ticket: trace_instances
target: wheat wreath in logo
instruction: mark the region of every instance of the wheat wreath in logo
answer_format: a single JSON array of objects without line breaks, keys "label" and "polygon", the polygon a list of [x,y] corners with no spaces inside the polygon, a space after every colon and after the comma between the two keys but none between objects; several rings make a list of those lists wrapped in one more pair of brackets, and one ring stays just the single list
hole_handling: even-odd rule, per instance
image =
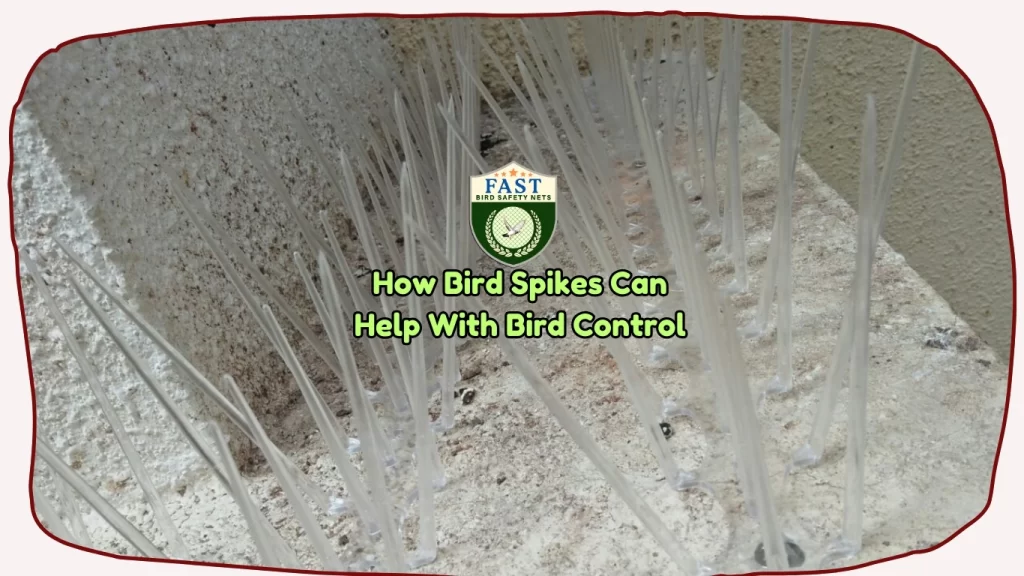
[{"label": "wheat wreath in logo", "polygon": [[492,172],[471,178],[471,222],[474,235],[482,249],[498,262],[511,266],[523,264],[539,254],[547,245],[553,236],[557,219],[557,177],[539,174],[514,162]]}]

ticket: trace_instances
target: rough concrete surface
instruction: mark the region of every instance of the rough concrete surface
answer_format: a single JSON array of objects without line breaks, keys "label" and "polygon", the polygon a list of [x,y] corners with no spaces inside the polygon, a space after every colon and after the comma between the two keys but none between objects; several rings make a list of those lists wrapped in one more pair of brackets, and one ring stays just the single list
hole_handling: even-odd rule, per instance
[{"label": "rough concrete surface", "polygon": [[[425,19],[401,18],[381,18],[381,25],[388,33],[389,40],[404,63],[409,64],[416,63],[428,53],[425,43],[427,37],[444,38],[436,30],[447,32],[454,18]],[[493,17],[476,19],[480,35],[499,57],[504,68],[516,82],[522,83],[515,60],[516,46],[528,51],[520,23],[516,18]],[[480,78],[496,98],[508,98],[514,94],[489,55],[481,51],[480,60]],[[587,70],[586,60],[578,18],[557,18],[553,20],[568,30],[572,49],[580,61],[581,72]]]},{"label": "rough concrete surface", "polygon": [[[186,180],[278,290],[288,295],[303,289],[290,256],[301,238],[269,185],[239,151],[238,126],[245,125],[258,136],[277,172],[308,217],[315,220],[318,210],[331,209],[344,243],[352,241],[345,219],[338,217],[339,200],[323,169],[289,121],[289,103],[280,101],[279,93],[296,102],[325,155],[333,158],[351,125],[318,115],[318,108],[293,86],[298,77],[316,87],[319,98],[351,114],[372,115],[383,104],[380,85],[366,67],[367,59],[389,64],[389,46],[373,19],[332,19],[291,22],[241,23],[162,30],[75,43],[46,58],[33,73],[23,106],[34,115],[74,197],[79,199],[125,281],[121,287],[157,328],[215,382],[221,373],[233,373],[257,414],[272,421],[297,399],[297,393],[280,394],[276,383],[288,375],[283,361],[252,361],[276,356],[209,250],[167,189],[166,176]],[[324,379],[327,368],[306,348],[299,349],[314,378]],[[37,233],[33,226],[18,226],[20,239]],[[295,303],[311,313],[313,307],[302,299]]]},{"label": "rough concrete surface", "polygon": [[[170,490],[176,483],[187,483],[199,468],[199,459],[125,360],[63,278],[74,267],[56,256],[59,251],[49,236],[58,235],[84,258],[111,286],[125,286],[124,276],[113,262],[113,251],[104,248],[101,234],[89,217],[89,210],[79,196],[72,194],[68,181],[52,157],[31,113],[20,107],[15,119],[14,209],[19,249],[27,250],[38,263],[68,323],[105,387],[107,394],[152,473],[157,489]],[[37,402],[37,422],[41,434],[70,465],[117,506],[135,505],[143,494],[131,477],[131,472],[77,364],[33,281],[23,266],[21,274]],[[180,404],[188,405],[188,393],[155,348],[124,319],[114,315],[115,325],[126,334],[133,348],[152,365],[154,375],[164,382],[169,395]],[[90,289],[90,296],[102,302],[100,290]]]},{"label": "rough concrete surface", "polygon": [[[49,64],[16,118],[14,207],[18,242],[40,249],[42,263],[60,275],[68,270],[46,238],[57,232],[82,253],[209,376],[234,371],[254,379],[248,395],[263,423],[300,466],[324,486],[338,488],[339,479],[295,386],[247,316],[217,265],[155,177],[156,165],[183,168],[236,238],[296,306],[307,302],[287,257],[299,244],[270,191],[231,149],[220,127],[238,119],[252,121],[308,212],[327,207],[340,223],[339,202],[256,78],[264,61],[281,63],[340,37],[339,22],[295,23],[167,32],[163,38],[104,40],[106,46],[68,47],[111,59],[101,70],[122,70],[101,89],[86,89],[85,53]],[[885,241],[879,246],[873,284],[865,547],[859,562],[931,546],[978,514],[987,498],[1006,390],[1008,366]],[[460,352],[466,384],[478,389],[473,403],[458,408],[456,428],[439,440],[449,485],[438,496],[439,559],[421,571],[464,574],[662,574],[670,570],[664,555],[490,341],[471,341]],[[838,535],[844,474],[845,390],[822,466],[784,476],[790,455],[806,438],[853,269],[855,211],[804,162],[799,163],[794,204],[794,391],[759,404],[770,470],[789,530],[807,536],[808,552]],[[708,423],[714,418],[704,387],[677,370],[647,371],[658,389],[695,410],[694,419],[677,419],[671,445],[682,466],[699,470],[716,493],[671,491],[661,479],[613,363],[598,341],[541,339],[526,343],[546,378],[688,548],[706,562],[751,551],[756,542],[745,526],[728,458]],[[57,294],[113,397],[127,399],[122,412],[195,559],[246,564],[258,561],[235,503],[193,456],[92,321],[63,288]],[[68,461],[159,545],[152,517],[32,286],[22,271],[41,430]],[[774,210],[778,139],[750,108],[741,117],[742,168],[752,290],[734,299],[743,324],[753,313]],[[252,460],[250,493],[310,568],[320,567],[276,482],[259,459]],[[744,343],[753,394],[774,369],[774,338]],[[302,358],[345,429],[352,429],[335,381],[308,352]],[[160,69],[158,86],[199,86],[173,97],[156,88],[147,96],[136,65],[192,58],[192,65]],[[346,557],[360,553],[355,520],[320,517],[322,526]],[[96,548],[127,554],[134,552],[92,511],[85,518]],[[144,339],[128,332],[179,400],[187,393]],[[238,48],[248,38],[266,38],[266,48],[222,67],[219,45]],[[513,157],[509,141],[488,150],[487,161],[497,167]],[[588,306],[549,298],[532,307],[538,311]],[[349,31],[359,41],[374,38],[374,27],[364,23]],[[78,89],[45,97],[46,79]],[[223,93],[199,80],[219,72],[225,79]],[[731,277],[728,265],[719,262],[712,271],[721,285]],[[317,124],[322,146],[337,145],[326,125]],[[568,268],[570,260],[556,239],[552,256]],[[223,96],[233,85],[222,110],[202,95]],[[490,303],[500,310],[525,305],[505,299]],[[179,129],[160,129],[160,122],[181,117]],[[349,92],[353,100],[370,106],[378,99]],[[483,132],[502,132],[487,114]],[[53,495],[44,471],[36,486]],[[415,536],[415,515],[407,519],[407,535]],[[189,415],[202,420],[206,414],[198,404]],[[284,69],[275,83],[293,77]]]}]

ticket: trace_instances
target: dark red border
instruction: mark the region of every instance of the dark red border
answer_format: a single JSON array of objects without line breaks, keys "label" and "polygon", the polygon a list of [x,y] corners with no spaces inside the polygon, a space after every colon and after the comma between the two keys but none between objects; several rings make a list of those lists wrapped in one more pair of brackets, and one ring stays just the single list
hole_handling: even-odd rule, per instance
[{"label": "dark red border", "polygon": [[[975,85],[959,66],[938,47],[896,27],[871,23],[778,16],[748,16],[710,12],[653,11],[635,12],[607,11],[582,11],[577,12],[527,13],[516,14],[472,13],[395,14],[383,13],[246,17],[156,25],[82,36],[64,42],[40,55],[29,70],[17,101],[12,110],[9,133],[10,159],[8,186],[10,209],[11,240],[14,247],[15,273],[20,277],[20,259],[14,229],[13,169],[14,165],[14,116],[24,97],[29,79],[42,59],[68,45],[80,41],[154,30],[209,24],[281,20],[352,18],[399,18],[406,19],[450,17],[497,18],[507,17],[522,18],[599,15],[622,16],[653,16],[670,15],[694,17],[710,17],[752,20],[774,20],[865,27],[886,30],[906,36],[930,48],[940,55],[960,74],[970,87],[983,111],[991,131],[1003,187],[1004,209],[1010,248],[1011,269],[1013,284],[1013,310],[1007,391],[1002,425],[994,461],[988,500],[980,513],[943,541],[927,549],[911,551],[845,568],[800,572],[802,574],[828,574],[846,571],[933,551],[947,544],[982,517],[991,506],[999,455],[1002,449],[1009,408],[1015,341],[1017,292],[1016,267],[1005,171],[992,119]],[[87,548],[62,540],[46,530],[35,513],[32,477],[35,462],[36,406],[35,385],[31,364],[31,358],[22,288],[19,281],[18,288],[32,396],[33,416],[33,444],[29,478],[30,507],[37,526],[51,538],[67,546],[91,553],[118,559],[146,562],[158,562],[304,574],[358,574],[347,572],[333,572],[236,565],[232,564],[125,556]],[[750,576],[767,572],[751,572]],[[374,573],[383,576],[390,576],[384,573]]]}]

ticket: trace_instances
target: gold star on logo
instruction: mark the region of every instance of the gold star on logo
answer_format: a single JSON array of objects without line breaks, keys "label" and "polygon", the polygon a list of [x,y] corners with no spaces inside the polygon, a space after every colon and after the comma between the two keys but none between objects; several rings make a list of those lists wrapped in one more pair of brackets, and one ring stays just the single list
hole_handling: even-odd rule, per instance
[{"label": "gold star on logo", "polygon": [[517,173],[518,172],[514,169],[513,169],[509,171],[509,174],[513,177],[515,177]]}]

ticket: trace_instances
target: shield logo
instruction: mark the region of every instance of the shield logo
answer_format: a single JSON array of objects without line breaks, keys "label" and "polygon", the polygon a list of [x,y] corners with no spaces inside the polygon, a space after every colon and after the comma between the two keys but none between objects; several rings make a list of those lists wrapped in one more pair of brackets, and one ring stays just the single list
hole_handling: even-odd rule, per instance
[{"label": "shield logo", "polygon": [[471,197],[471,227],[481,249],[498,262],[510,266],[518,266],[534,258],[544,250],[553,236],[557,220],[557,177],[537,173],[517,163],[513,162],[492,172],[472,177],[470,189]]}]

